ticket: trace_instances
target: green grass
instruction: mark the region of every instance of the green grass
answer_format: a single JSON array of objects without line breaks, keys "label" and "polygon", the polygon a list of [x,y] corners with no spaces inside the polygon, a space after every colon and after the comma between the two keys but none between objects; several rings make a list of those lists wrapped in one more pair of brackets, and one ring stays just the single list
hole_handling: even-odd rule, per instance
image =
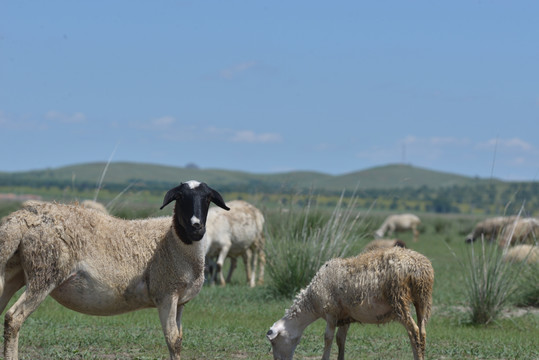
[{"label": "green grass", "polygon": [[[433,313],[427,328],[427,346],[426,355],[428,359],[539,359],[539,314],[536,308],[519,309],[508,303],[498,318],[485,326],[468,325],[466,282],[467,270],[457,256],[465,256],[467,249],[460,223],[466,223],[466,219],[438,216],[426,216],[419,242],[413,243],[411,234],[399,234],[409,247],[426,255],[432,262],[435,272],[435,281],[433,297]],[[79,314],[63,308],[49,297],[24,324],[21,331],[19,349],[20,359],[167,359],[168,353],[155,308],[111,317],[95,317]],[[224,288],[217,286],[205,286],[197,297],[186,305],[183,318],[184,334],[182,359],[271,359],[269,342],[265,339],[265,334],[272,324],[281,317],[293,301],[289,298],[273,297],[268,285],[251,289],[246,286],[243,266],[240,260],[231,284]],[[353,324],[350,329],[346,346],[346,359],[413,359],[406,330],[400,324],[391,323],[382,326]],[[320,359],[323,350],[324,320],[319,320],[305,330],[294,359]],[[359,249],[368,239],[359,238],[348,246],[352,249]],[[517,316],[507,316],[507,312],[521,310],[526,314]],[[336,359],[337,349],[334,343],[331,359]],[[278,224],[268,224],[269,230]]]}]

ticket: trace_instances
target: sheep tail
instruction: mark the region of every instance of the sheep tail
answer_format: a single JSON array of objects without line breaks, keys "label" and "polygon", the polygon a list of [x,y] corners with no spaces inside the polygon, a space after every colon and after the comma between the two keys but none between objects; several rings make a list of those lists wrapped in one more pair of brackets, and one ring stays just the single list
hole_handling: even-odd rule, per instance
[{"label": "sheep tail", "polygon": [[416,307],[416,311],[420,311],[425,321],[426,321],[430,318],[432,307],[432,295],[434,280],[434,272],[432,267],[429,262],[428,266],[423,266],[421,269],[421,275],[416,277],[412,277],[411,288],[412,293],[414,306]]},{"label": "sheep tail", "polygon": [[5,285],[6,265],[10,259],[14,256],[20,245],[22,238],[22,232],[23,226],[17,222],[17,217],[10,217],[4,220],[0,226],[0,296],[3,294]]}]

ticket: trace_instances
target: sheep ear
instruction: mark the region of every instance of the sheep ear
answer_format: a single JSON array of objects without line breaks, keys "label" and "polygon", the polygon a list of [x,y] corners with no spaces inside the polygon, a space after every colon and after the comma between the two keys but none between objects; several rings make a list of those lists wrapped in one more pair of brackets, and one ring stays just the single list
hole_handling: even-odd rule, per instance
[{"label": "sheep ear", "polygon": [[231,209],[227,206],[226,205],[221,195],[216,191],[210,188],[211,192],[211,201],[218,206],[226,210],[230,210]]},{"label": "sheep ear", "polygon": [[165,196],[164,199],[162,206],[159,208],[162,209],[167,205],[173,201],[177,199],[178,195],[180,194],[180,190],[179,190],[181,185],[180,185],[168,191]]}]

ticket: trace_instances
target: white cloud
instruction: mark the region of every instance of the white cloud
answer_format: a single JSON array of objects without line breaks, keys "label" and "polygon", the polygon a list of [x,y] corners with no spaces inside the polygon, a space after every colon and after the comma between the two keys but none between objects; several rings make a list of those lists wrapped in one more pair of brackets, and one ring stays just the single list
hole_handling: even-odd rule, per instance
[{"label": "white cloud", "polygon": [[160,131],[169,130],[173,127],[172,125],[176,123],[176,119],[172,116],[164,116],[142,121],[134,121],[129,124],[132,128],[145,130],[156,131]]},{"label": "white cloud", "polygon": [[252,143],[270,143],[281,142],[282,138],[280,134],[274,133],[262,133],[258,134],[252,131],[248,130],[244,130],[242,131],[238,131],[234,133],[230,140],[233,142]]},{"label": "white cloud", "polygon": [[250,62],[246,62],[238,64],[229,68],[221,70],[220,73],[220,78],[229,80],[232,79],[238,75],[255,66],[257,62],[251,61]]},{"label": "white cloud", "polygon": [[531,144],[519,138],[502,139],[494,138],[485,142],[479,143],[478,146],[480,148],[487,149],[491,149],[495,147],[511,149],[518,150],[527,151],[531,151],[535,148]]},{"label": "white cloud", "polygon": [[176,121],[174,117],[170,116],[162,116],[164,117],[157,118],[150,120],[150,126],[158,128],[167,128],[171,125]]},{"label": "white cloud", "polygon": [[45,114],[45,118],[49,120],[51,120],[62,123],[69,124],[83,123],[87,120],[84,114],[80,112],[78,112],[71,114],[67,114],[52,110]]}]

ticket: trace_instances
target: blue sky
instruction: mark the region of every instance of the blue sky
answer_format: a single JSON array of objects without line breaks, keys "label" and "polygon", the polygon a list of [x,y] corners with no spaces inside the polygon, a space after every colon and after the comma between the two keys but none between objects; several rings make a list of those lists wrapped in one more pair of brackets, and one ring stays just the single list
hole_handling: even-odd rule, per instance
[{"label": "blue sky", "polygon": [[337,175],[392,163],[405,163],[420,167],[471,176],[494,177],[509,180],[538,180],[539,168],[539,2],[533,1],[385,1],[276,1],[3,1],[0,19],[0,171],[18,171],[49,168],[94,161],[130,161],[179,166],[194,163],[201,167],[264,173],[311,170]]}]

